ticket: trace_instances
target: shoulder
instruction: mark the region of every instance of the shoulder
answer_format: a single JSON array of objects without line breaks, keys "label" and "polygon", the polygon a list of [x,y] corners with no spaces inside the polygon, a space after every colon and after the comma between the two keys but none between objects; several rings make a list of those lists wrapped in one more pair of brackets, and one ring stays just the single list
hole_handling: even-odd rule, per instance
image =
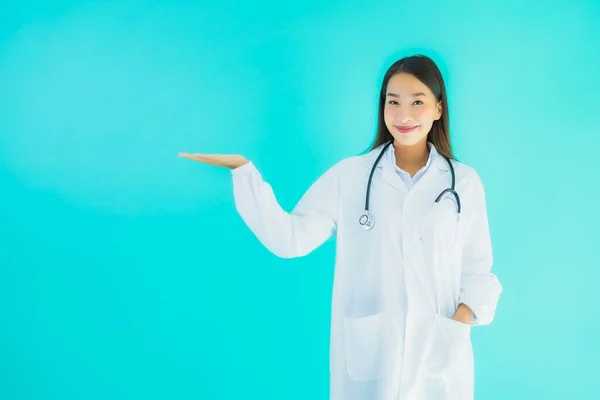
[{"label": "shoulder", "polygon": [[482,184],[482,181],[480,175],[476,169],[476,168],[469,164],[455,160],[451,160],[452,164],[455,170],[457,181],[464,180],[467,182],[478,184]]},{"label": "shoulder", "polygon": [[452,165],[454,166],[456,175],[456,185],[459,193],[463,199],[463,203],[481,203],[485,202],[485,187],[481,176],[477,169],[471,165],[454,160],[452,160]]},{"label": "shoulder", "polygon": [[368,154],[364,154],[360,155],[353,155],[344,157],[340,159],[328,168],[322,176],[326,181],[336,185],[339,190],[352,188],[358,184],[362,184],[367,180],[375,160],[371,160]]},{"label": "shoulder", "polygon": [[343,174],[356,173],[368,171],[372,168],[374,160],[370,160],[370,158],[366,155],[352,155],[354,156],[349,156],[342,159],[335,165],[335,168]]},{"label": "shoulder", "polygon": [[343,158],[336,163],[333,168],[343,175],[348,175],[352,176],[356,174],[359,175],[365,172],[370,172],[384,145],[382,145],[362,154],[351,155]]}]

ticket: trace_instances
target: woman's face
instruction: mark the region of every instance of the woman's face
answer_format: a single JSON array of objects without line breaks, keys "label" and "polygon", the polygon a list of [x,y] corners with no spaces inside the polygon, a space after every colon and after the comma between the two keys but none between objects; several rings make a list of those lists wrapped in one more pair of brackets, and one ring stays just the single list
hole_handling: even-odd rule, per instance
[{"label": "woman's face", "polygon": [[430,89],[418,79],[411,74],[405,73],[400,73],[393,76],[389,81],[387,87],[384,111],[384,119],[388,130],[394,138],[397,145],[411,146],[426,140],[428,134],[435,120],[439,120],[442,110],[441,103],[437,101]]}]

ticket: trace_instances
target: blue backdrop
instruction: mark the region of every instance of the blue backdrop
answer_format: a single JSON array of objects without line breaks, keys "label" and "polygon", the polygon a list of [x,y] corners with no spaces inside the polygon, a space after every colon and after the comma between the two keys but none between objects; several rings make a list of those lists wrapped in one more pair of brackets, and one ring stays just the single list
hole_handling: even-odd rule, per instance
[{"label": "blue backdrop", "polygon": [[245,226],[234,209],[230,171],[177,158],[179,152],[240,153],[252,159],[274,189],[282,206],[289,211],[313,180],[339,159],[363,151],[374,138],[377,96],[384,70],[399,56],[427,53],[439,63],[448,85],[452,136],[458,158],[478,169],[486,187],[496,264],[494,268],[505,288],[495,322],[490,326],[474,329],[478,399],[590,399],[600,395],[596,376],[600,357],[597,282],[600,277],[597,250],[599,214],[596,204],[598,173],[600,62],[600,4],[596,1],[561,1],[550,7],[538,2],[429,1],[325,2],[310,0],[294,3],[248,0],[204,2],[166,1],[74,1],[3,2],[0,29],[0,400],[140,399],[326,399],[328,392],[328,342],[334,242],[330,241],[305,258],[284,261],[268,253]]}]

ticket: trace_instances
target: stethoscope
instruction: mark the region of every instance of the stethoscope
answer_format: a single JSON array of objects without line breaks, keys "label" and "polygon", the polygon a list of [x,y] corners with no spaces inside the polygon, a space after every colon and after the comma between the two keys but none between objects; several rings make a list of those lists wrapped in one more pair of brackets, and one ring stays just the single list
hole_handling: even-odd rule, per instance
[{"label": "stethoscope", "polygon": [[[374,226],[374,216],[369,210],[369,204],[370,190],[373,174],[380,160],[387,149],[392,143],[391,141],[385,145],[375,161],[373,165],[369,176],[366,193],[365,208],[365,212],[359,217],[359,223],[364,229],[369,230]],[[460,198],[458,194],[455,190],[455,172],[451,162],[445,155],[444,157],[450,168],[451,174],[451,187],[442,191],[435,200],[437,204],[447,192],[453,194],[456,200],[458,214],[460,214],[461,210]]]}]

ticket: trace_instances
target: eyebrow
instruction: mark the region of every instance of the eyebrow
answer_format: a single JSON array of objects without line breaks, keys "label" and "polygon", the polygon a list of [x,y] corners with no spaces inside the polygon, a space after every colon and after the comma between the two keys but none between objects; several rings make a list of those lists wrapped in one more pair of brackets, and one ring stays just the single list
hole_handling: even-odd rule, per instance
[{"label": "eyebrow", "polygon": [[[426,96],[425,93],[419,92],[417,93],[413,93],[410,97]],[[400,97],[399,95],[389,92],[391,93],[387,93],[387,96],[390,97]]]}]

